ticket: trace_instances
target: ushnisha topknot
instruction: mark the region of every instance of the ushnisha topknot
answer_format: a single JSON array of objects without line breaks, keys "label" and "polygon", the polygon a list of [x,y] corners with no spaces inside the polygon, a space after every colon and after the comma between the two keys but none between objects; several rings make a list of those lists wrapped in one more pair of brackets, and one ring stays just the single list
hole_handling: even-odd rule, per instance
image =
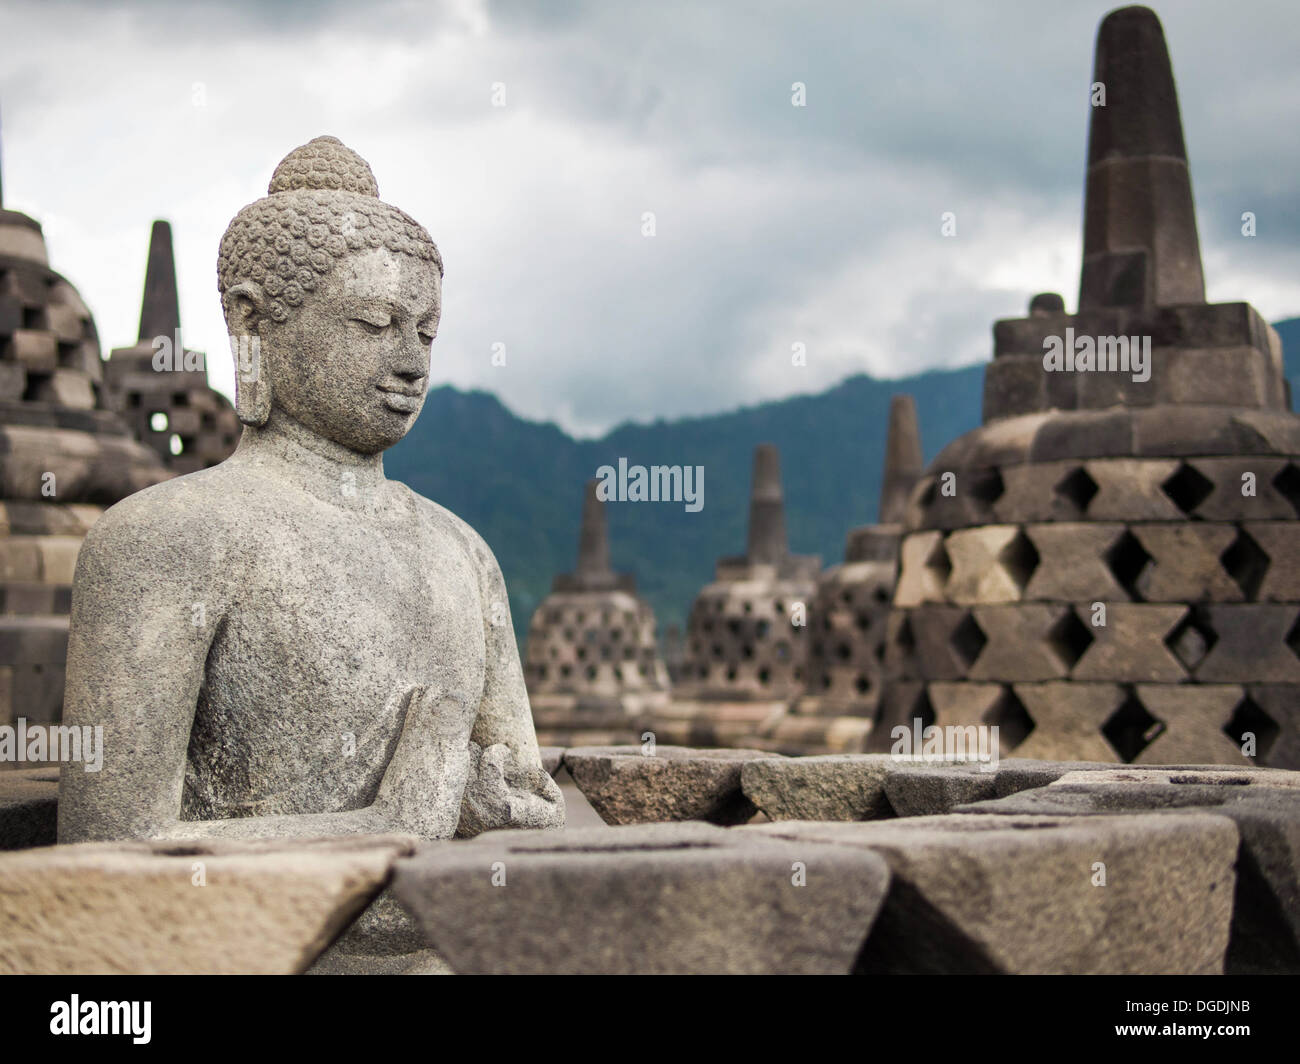
[{"label": "ushnisha topknot", "polygon": [[394,252],[430,261],[443,274],[441,255],[427,231],[401,210],[380,200],[374,175],[366,161],[334,137],[321,136],[293,150],[276,166],[266,197],[244,207],[232,221],[221,241],[218,264],[218,286],[229,322],[228,292],[244,281],[259,284],[268,297],[266,313],[274,322],[283,323],[339,259],[350,252],[383,246]]},{"label": "ushnisha topknot", "polygon": [[333,136],[321,136],[290,152],[276,168],[268,188],[268,194],[300,190],[340,190],[378,198],[378,186],[371,169],[367,162]]}]

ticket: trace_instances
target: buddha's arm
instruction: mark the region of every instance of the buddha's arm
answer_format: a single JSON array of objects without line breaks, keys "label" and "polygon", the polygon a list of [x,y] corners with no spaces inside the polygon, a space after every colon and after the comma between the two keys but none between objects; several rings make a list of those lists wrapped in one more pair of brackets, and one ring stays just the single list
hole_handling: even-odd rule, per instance
[{"label": "buddha's arm", "polygon": [[457,835],[466,837],[495,827],[540,828],[562,827],[565,819],[564,802],[558,787],[543,768],[509,610],[506,586],[497,561],[481,538],[473,533],[473,549],[479,566],[486,658],[484,691],[471,734],[471,775],[465,793]]},{"label": "buddha's arm", "polygon": [[61,771],[58,829],[59,842],[145,838],[250,837],[381,832],[388,828],[370,808],[350,812],[205,821],[181,821],[181,801],[189,737],[209,646],[227,606],[214,575],[219,563],[203,530],[141,507],[107,512],[88,534],[77,561],[68,656],[64,725],[102,729],[102,768],[92,773],[73,763]]}]

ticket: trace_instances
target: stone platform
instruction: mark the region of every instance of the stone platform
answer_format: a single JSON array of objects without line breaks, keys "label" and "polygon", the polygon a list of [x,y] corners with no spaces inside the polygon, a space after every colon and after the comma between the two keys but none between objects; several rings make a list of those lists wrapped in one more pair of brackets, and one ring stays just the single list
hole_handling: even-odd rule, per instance
[{"label": "stone platform", "polygon": [[[9,772],[0,781],[0,972],[635,973],[1300,973],[1300,772],[1251,767],[1167,766],[1156,768],[1009,758],[989,766],[909,760],[871,754],[785,758],[763,752],[657,747],[547,749],[547,770],[567,771],[598,812],[620,826],[487,833],[475,839],[428,843],[394,836],[245,843],[218,841],[51,846],[57,793],[51,768]],[[365,926],[389,930],[388,948],[369,955],[339,950]]]}]

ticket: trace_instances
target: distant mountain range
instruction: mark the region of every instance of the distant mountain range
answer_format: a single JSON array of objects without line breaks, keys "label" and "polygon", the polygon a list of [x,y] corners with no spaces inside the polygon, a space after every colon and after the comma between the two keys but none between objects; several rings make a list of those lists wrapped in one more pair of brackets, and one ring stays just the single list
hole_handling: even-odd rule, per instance
[{"label": "distant mountain range", "polygon": [[[859,374],[822,393],[766,403],[716,415],[620,426],[598,440],[575,440],[553,424],[520,419],[489,393],[444,387],[431,391],[412,433],[386,456],[386,472],[466,519],[493,548],[506,577],[515,629],[522,640],[533,611],[549,590],[554,574],[570,571],[575,563],[584,482],[605,464],[704,466],[704,507],[688,514],[681,503],[607,503],[614,568],[633,573],[662,625],[683,625],[695,593],[711,579],[717,557],[744,553],[753,446],[773,442],[780,449],[790,547],[797,554],[820,554],[825,565],[841,561],[846,532],[876,518],[890,396],[902,392],[914,395],[927,463],[951,440],[981,423],[983,364],[886,381]],[[1293,394],[1300,398],[1300,320],[1279,322]]]}]

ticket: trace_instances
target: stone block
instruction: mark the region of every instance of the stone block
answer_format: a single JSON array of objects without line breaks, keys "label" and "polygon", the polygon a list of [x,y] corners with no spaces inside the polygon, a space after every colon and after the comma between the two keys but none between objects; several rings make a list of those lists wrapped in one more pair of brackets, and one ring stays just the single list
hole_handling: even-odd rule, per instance
[{"label": "stone block", "polygon": [[663,821],[706,820],[716,824],[729,825],[748,821],[757,810],[741,790],[742,762],[754,758],[774,757],[771,753],[748,749],[695,749],[657,744],[649,755],[640,746],[584,747],[566,749],[563,762],[580,790],[606,823],[621,825]]},{"label": "stone block", "polygon": [[[755,826],[743,831],[877,852],[888,860],[892,878],[889,896],[864,947],[857,970],[868,973],[1209,974],[1221,972],[1228,939],[1238,833],[1229,819],[1203,813],[1154,817],[1009,817],[967,814],[851,824],[786,823]],[[1106,866],[1106,887],[1093,885],[1098,861]]]},{"label": "stone block", "polygon": [[1224,732],[1245,692],[1237,685],[1214,685],[1199,683],[1192,685],[1137,685],[1136,694],[1146,711],[1165,726],[1133,760],[1134,764],[1151,765],[1185,764],[1198,762],[1237,765],[1250,765],[1238,744]]},{"label": "stone block", "polygon": [[884,781],[894,760],[888,755],[844,754],[794,758],[750,760],[742,766],[742,789],[753,804],[771,820],[865,820],[889,817],[895,815],[884,793]]},{"label": "stone block", "polygon": [[1126,692],[1116,684],[1088,683],[1075,680],[1040,683],[1017,683],[1013,689],[1035,726],[1016,751],[1019,758],[1040,759],[1053,763],[1060,759],[1085,759],[1095,762],[1114,762],[1119,759],[1103,734],[1103,726],[1125,702]]},{"label": "stone block", "polygon": [[1195,670],[1197,680],[1204,683],[1224,682],[1257,683],[1300,683],[1300,640],[1297,627],[1300,611],[1293,605],[1238,604],[1205,606],[1208,626],[1216,638]]},{"label": "stone block", "polygon": [[946,602],[945,587],[952,566],[945,549],[943,532],[937,531],[924,531],[905,536],[900,546],[900,573],[894,599],[894,606],[905,608],[925,602]]},{"label": "stone block", "polygon": [[1000,471],[1004,486],[1004,493],[993,505],[995,523],[1002,524],[1075,520],[1084,512],[1067,494],[1057,489],[1082,464],[1075,462],[1052,462],[1048,463],[1029,463],[1005,466]]},{"label": "stone block", "polygon": [[1107,773],[1073,772],[1042,788],[964,807],[961,812],[1005,815],[1009,817],[1074,815],[1090,819],[1098,814],[1178,815],[1199,810],[1223,816],[1236,824],[1240,837],[1232,929],[1226,964],[1228,973],[1300,973],[1300,773],[1224,766],[1181,766],[1158,769],[1129,767]]},{"label": "stone block", "polygon": [[916,764],[896,763],[886,775],[884,789],[890,805],[898,817],[917,817],[949,813],[957,805],[985,800],[996,797],[995,772],[982,766],[955,762],[950,764]]},{"label": "stone block", "polygon": [[1034,462],[1128,456],[1132,453],[1133,443],[1132,413],[1127,409],[1114,410],[1081,410],[1059,413],[1041,427],[1035,437],[1028,459]]},{"label": "stone block", "polygon": [[985,424],[1004,418],[1042,411],[1047,408],[1046,381],[1041,355],[1003,355],[992,361],[985,369],[982,415]]},{"label": "stone block", "polygon": [[1259,601],[1300,602],[1300,537],[1296,533],[1296,523],[1291,521],[1243,523],[1243,530],[1256,543],[1267,559],[1267,564],[1254,596]]},{"label": "stone block", "polygon": [[1155,348],[1151,385],[1159,403],[1201,404],[1236,407],[1266,407],[1272,399],[1272,370],[1268,353],[1253,346],[1199,347]]},{"label": "stone block", "polygon": [[1127,594],[1105,562],[1107,551],[1124,531],[1123,524],[1061,522],[1025,526],[1025,532],[1039,555],[1039,560],[1025,590],[1025,599],[1038,601],[1092,602],[1127,598]]},{"label": "stone block", "polygon": [[1179,462],[1170,460],[1128,459],[1108,459],[1086,463],[1083,470],[1096,488],[1087,509],[1089,518],[1098,521],[1134,521],[1183,520],[1185,515],[1165,492],[1162,486],[1178,472]]},{"label": "stone block", "polygon": [[1027,682],[1059,679],[1067,676],[1078,657],[1078,648],[1068,637],[1053,638],[1065,624],[1071,624],[1071,633],[1086,641],[1089,629],[1073,618],[1072,607],[1023,602],[1018,605],[996,606],[976,606],[971,611],[975,622],[985,641],[968,669],[971,680],[1007,682]]},{"label": "stone block", "polygon": [[41,557],[41,579],[46,583],[65,585],[72,585],[74,578],[76,562],[82,540],[82,536],[43,536],[34,538]]},{"label": "stone block", "polygon": [[58,784],[58,768],[36,768],[0,771],[0,850],[6,851],[35,847],[54,846],[56,839]]},{"label": "stone block", "polygon": [[0,361],[0,399],[18,401],[22,399],[26,388],[27,380],[27,372],[25,367],[22,363],[11,361]]},{"label": "stone block", "polygon": [[383,886],[397,857],[412,851],[412,840],[388,836],[356,836],[347,838],[296,840],[91,843],[24,850],[0,854],[0,972],[15,974],[290,974],[302,972]]},{"label": "stone block", "polygon": [[44,331],[22,329],[12,332],[3,355],[5,360],[19,362],[31,373],[52,373],[58,366],[57,339],[51,334]]},{"label": "stone block", "polygon": [[1206,521],[1229,521],[1274,519],[1289,520],[1296,518],[1296,510],[1274,481],[1289,463],[1289,459],[1252,455],[1251,456],[1199,458],[1189,464],[1210,481],[1212,488],[1206,498],[1196,506],[1196,515]]},{"label": "stone block", "polygon": [[699,824],[656,824],[562,832],[494,832],[472,841],[429,844],[397,867],[393,892],[422,925],[429,943],[461,974],[825,974],[849,972],[889,887],[886,865],[876,854],[801,840],[791,842]]},{"label": "stone block", "polygon": [[1087,626],[1093,639],[1074,666],[1070,676],[1076,680],[1116,682],[1181,682],[1188,678],[1188,671],[1164,643],[1188,612],[1186,607],[1129,603],[1108,603],[1105,626]]},{"label": "stone block", "polygon": [[33,391],[33,398],[38,401],[45,402],[76,409],[91,410],[95,408],[96,402],[94,392],[89,377],[78,370],[65,368],[58,368],[43,378]]},{"label": "stone block", "polygon": [[1014,602],[1022,597],[1026,579],[1021,568],[1018,548],[1024,538],[1017,526],[1002,525],[965,529],[951,533],[944,542],[944,548],[953,568],[946,584],[946,593],[950,601],[964,605],[979,603]]},{"label": "stone block", "polygon": [[14,665],[38,663],[62,665],[66,658],[67,649],[68,619],[64,617],[14,617],[0,617],[0,665]]},{"label": "stone block", "polygon": [[[896,610],[887,621],[887,639],[899,649],[895,663],[898,678],[937,680],[956,680],[965,678],[971,662],[957,648],[962,645],[960,638],[954,641],[954,634],[969,615],[969,609],[957,606],[923,605],[906,612]],[[901,631],[905,623],[907,632]]]},{"label": "stone block", "polygon": [[1184,522],[1174,524],[1134,525],[1132,534],[1151,557],[1131,583],[1143,601],[1162,603],[1218,601],[1239,601],[1246,597],[1242,587],[1226,570],[1221,558],[1239,536],[1233,525]]}]

